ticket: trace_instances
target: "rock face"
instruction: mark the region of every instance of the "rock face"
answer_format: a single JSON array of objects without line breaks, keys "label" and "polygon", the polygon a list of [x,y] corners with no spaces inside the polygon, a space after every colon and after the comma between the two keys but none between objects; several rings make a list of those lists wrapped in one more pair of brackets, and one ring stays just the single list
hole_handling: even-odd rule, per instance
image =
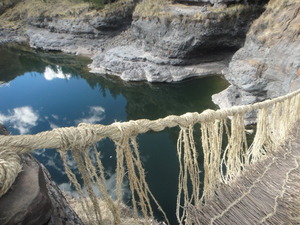
[{"label": "rock face", "polygon": [[[47,170],[30,155],[26,154],[21,156],[22,169],[9,191],[0,198],[0,225],[58,225],[81,225],[83,224],[75,212],[70,207],[67,201],[58,187],[52,180]],[[0,123],[0,134],[5,135],[9,135],[9,133],[5,127]]]},{"label": "rock face", "polygon": [[174,82],[196,76],[205,76],[219,74],[228,65],[228,58],[232,55],[220,54],[219,57],[219,61],[205,62],[197,65],[185,66],[170,65],[169,59],[156,57],[135,45],[131,45],[129,46],[122,46],[111,49],[103,53],[98,54],[97,56],[93,58],[93,62],[90,66],[91,72],[98,73],[106,73],[120,76],[120,78],[126,81],[141,81],[145,80],[151,82]]},{"label": "rock face", "polygon": [[195,4],[199,3],[197,4],[206,3],[214,4],[225,3],[234,3],[241,2],[241,0],[176,0],[173,2],[177,2],[191,4]]},{"label": "rock face", "polygon": [[73,225],[84,225],[82,221],[75,212],[70,206],[69,202],[68,202],[59,188],[53,180],[52,180],[50,175],[48,171],[44,166],[40,164],[40,166],[43,172],[45,179],[49,197],[51,202],[52,214],[51,212],[50,218],[47,224],[45,225],[66,225],[64,224]]},{"label": "rock face", "polygon": [[90,66],[92,72],[96,72],[107,73],[120,76],[123,80],[134,81],[146,80],[152,82],[173,82],[196,76],[204,76],[221,74],[223,69],[225,69],[232,55],[243,43],[250,23],[261,12],[256,8],[243,6],[227,9],[222,8],[208,10],[207,7],[199,6],[190,6],[166,4],[162,6],[160,14],[166,14],[162,16],[148,16],[144,17],[142,13],[136,13],[131,26],[132,34],[135,40],[134,44],[123,46],[118,46],[98,54],[93,58],[93,62]]},{"label": "rock face", "polygon": [[[52,4],[53,12],[47,10],[42,13],[31,12],[29,8],[24,8],[21,4],[17,4],[17,11],[21,16],[26,15],[24,23],[29,24],[26,33],[31,47],[40,48],[46,50],[58,50],[70,53],[85,55],[92,57],[94,61],[90,66],[92,72],[114,74],[127,81],[173,82],[196,76],[205,76],[222,74],[222,70],[226,68],[233,54],[244,42],[249,25],[262,11],[262,5],[249,5],[237,4],[236,0],[208,0],[198,1],[205,4],[195,5],[172,4],[172,2],[155,0],[151,1],[120,0],[115,2],[110,6],[105,7],[103,11],[99,12],[92,10],[86,5],[72,6],[60,1]],[[40,11],[46,6],[51,3],[46,2],[38,6]],[[217,4],[212,7],[210,3],[227,3],[225,4]],[[60,10],[65,7],[69,7],[69,10]],[[10,18],[16,18],[9,14]],[[36,0],[26,0],[32,2]]]},{"label": "rock face", "polygon": [[[234,105],[249,104],[259,101],[280,96],[300,88],[300,47],[299,28],[300,18],[299,14],[300,8],[300,3],[288,0],[283,2],[277,1],[269,4],[265,12],[252,26],[248,34],[244,47],[237,51],[229,65],[229,69],[225,75],[226,79],[231,83],[227,90],[213,96],[213,101],[222,108]],[[264,25],[268,23],[269,27]],[[271,26],[276,24],[277,26]]]},{"label": "rock face", "polygon": [[[28,21],[29,25],[39,28],[45,29],[55,33],[64,33],[76,35],[82,37],[89,38],[95,38],[100,35],[104,35],[110,32],[118,30],[119,31],[127,27],[130,25],[133,6],[127,11],[129,12],[124,12],[124,15],[117,15],[105,16],[98,13],[90,15],[80,16],[76,18],[61,18],[45,17],[41,16],[29,18]],[[81,12],[81,14],[87,13],[88,11],[86,12]]]},{"label": "rock face", "polygon": [[9,192],[4,195],[0,200],[0,224],[6,225],[23,224],[45,224],[49,221],[52,211],[52,207],[51,202],[47,193],[46,183],[41,170],[37,163],[36,163],[26,156],[22,157],[23,167],[23,171],[19,175],[16,180]]},{"label": "rock face", "polygon": [[19,0],[2,0],[0,3],[0,14],[4,12],[7,8],[11,7],[17,3],[21,1]]},{"label": "rock face", "polygon": [[[91,11],[87,6],[57,13],[46,12],[42,14],[27,16],[26,23],[30,24],[27,34],[31,46],[48,50],[60,50],[71,53],[87,55],[93,58],[93,62],[89,66],[92,72],[99,73],[106,73],[116,75],[127,81],[135,81],[146,80],[152,82],[169,82],[178,81],[195,76],[205,76],[219,74],[225,74],[226,79],[232,84],[226,91],[213,97],[214,101],[222,107],[230,106],[236,104],[246,104],[274,97],[299,88],[299,1],[287,0],[274,0],[269,2],[265,12],[254,22],[249,33],[248,29],[253,20],[261,14],[263,4],[267,0],[259,0],[251,5],[245,5],[244,1],[234,0],[177,0],[172,2],[156,0],[149,1],[119,0],[112,11],[100,12]],[[9,5],[9,1],[4,1],[0,6],[2,10]],[[3,36],[0,28],[0,43],[9,38]],[[243,48],[236,52],[243,44]],[[187,4],[192,1],[196,4]],[[245,37],[248,31],[245,43]]]}]

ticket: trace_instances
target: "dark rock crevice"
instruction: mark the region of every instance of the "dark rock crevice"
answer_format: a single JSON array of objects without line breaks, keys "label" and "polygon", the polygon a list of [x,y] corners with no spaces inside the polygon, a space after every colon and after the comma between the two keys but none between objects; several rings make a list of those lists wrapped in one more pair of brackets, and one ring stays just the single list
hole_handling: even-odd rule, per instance
[{"label": "dark rock crevice", "polygon": [[[299,74],[300,62],[300,48],[299,29],[300,15],[299,13],[300,3],[290,0],[283,1],[274,1],[268,5],[266,11],[254,22],[247,35],[246,41],[244,46],[236,52],[231,61],[225,77],[231,84],[226,90],[212,97],[214,102],[222,108],[230,107],[236,105],[250,104],[268,99],[277,97],[299,89],[300,87],[300,78]],[[231,98],[238,95],[238,99]],[[253,119],[249,118],[250,122]]]}]

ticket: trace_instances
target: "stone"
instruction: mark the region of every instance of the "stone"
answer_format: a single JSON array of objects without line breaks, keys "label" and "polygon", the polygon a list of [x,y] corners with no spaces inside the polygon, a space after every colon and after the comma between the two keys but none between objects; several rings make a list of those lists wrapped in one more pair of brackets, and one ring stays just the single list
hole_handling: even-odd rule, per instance
[{"label": "stone", "polygon": [[[208,55],[216,52],[220,52],[232,49],[234,51],[243,45],[247,31],[251,22],[259,15],[259,9],[256,15],[248,12],[241,12],[241,15],[237,19],[233,16],[229,19],[217,14],[214,15],[215,18],[209,18],[210,17],[206,15],[211,12],[201,12],[205,8],[200,6],[192,6],[186,7],[175,5],[169,5],[167,9],[165,9],[171,16],[164,18],[141,18],[135,19],[132,23],[132,27],[133,35],[142,42],[145,50],[153,52],[154,55],[164,57],[171,59],[181,59],[180,64],[194,64],[196,58],[204,58]],[[192,18],[197,18],[199,11],[201,16],[206,17],[210,19],[203,21]]]},{"label": "stone", "polygon": [[208,23],[194,19],[201,11],[204,16],[206,15],[205,8],[201,6],[187,6],[169,4],[163,9],[169,13],[167,17],[161,17],[163,18],[135,16],[130,29],[134,38],[134,42],[128,45],[117,46],[98,53],[93,58],[92,64],[90,64],[91,72],[96,73],[117,75],[122,79],[126,81],[172,82],[176,82],[193,77],[199,77],[222,74],[222,70],[226,69],[233,54],[243,43],[248,28],[251,21],[259,14],[259,10],[252,14],[246,11],[241,12],[238,18],[233,17],[229,20],[222,17],[218,14],[214,14],[215,18],[211,18]]},{"label": "stone", "polygon": [[221,93],[219,97],[214,96],[214,102],[222,108],[224,104],[218,101],[215,101],[218,98],[226,102],[226,106],[229,107],[236,105],[252,104],[258,101],[262,101],[266,99],[273,98],[283,95],[289,92],[294,91],[300,88],[300,78],[297,74],[297,69],[300,65],[299,61],[300,57],[300,41],[290,42],[281,41],[271,47],[261,45],[250,39],[246,41],[246,45],[234,55],[231,62],[230,61],[228,72],[225,77],[230,83],[236,87],[234,93],[232,87],[229,87],[230,91],[225,92],[229,93],[233,96],[239,96],[239,99],[233,100],[231,96],[227,94],[227,100],[223,99],[225,93]]},{"label": "stone", "polygon": [[229,61],[230,55],[219,55],[219,61],[215,62],[204,62],[201,64],[190,66],[177,66],[168,64],[168,59],[155,56],[134,45],[122,46],[113,48],[103,53],[98,54],[93,58],[93,62],[89,65],[91,72],[96,73],[115,75],[126,81],[137,81],[160,82],[176,82],[193,77],[198,77],[221,74],[223,69],[227,67]]},{"label": "stone", "polygon": [[23,225],[46,224],[50,219],[52,211],[52,206],[48,193],[42,171],[38,164],[31,160],[29,156],[24,155],[22,158],[23,169],[18,176],[15,182],[11,188],[6,194],[1,197],[0,202],[0,224],[5,225],[13,225],[18,224]]},{"label": "stone", "polygon": [[186,3],[190,4],[194,4],[199,3],[197,4],[204,3],[216,4],[225,3],[237,3],[242,1],[240,0],[175,0],[174,2]]},{"label": "stone", "polygon": [[51,178],[51,176],[46,168],[41,164],[40,165],[41,169],[43,172],[46,183],[47,188],[49,197],[52,205],[52,212],[50,218],[50,219],[47,224],[48,225],[83,225],[83,223],[76,213],[71,207],[69,203],[62,192],[56,184]]},{"label": "stone", "polygon": [[259,14],[259,9],[254,14],[252,9],[249,9],[252,13],[242,10],[238,18],[232,16],[229,20],[217,13],[207,22],[195,19],[200,14],[206,16],[206,8],[201,6],[188,6],[167,4],[163,10],[168,12],[168,16],[164,17],[151,17],[135,16],[130,29],[135,40],[129,45],[117,46],[98,53],[93,57],[93,61],[90,66],[91,72],[116,75],[126,81],[172,82],[176,82],[193,77],[200,77],[214,75],[221,75],[223,70],[227,68],[229,62],[234,52],[243,44],[250,22]]},{"label": "stone", "polygon": [[[58,225],[83,225],[81,220],[70,206],[63,194],[56,184],[53,182],[49,173],[45,167],[37,161],[29,154],[25,154],[21,156],[22,170],[18,175],[10,190],[0,198],[0,225]],[[9,135],[9,133],[5,126],[0,123],[0,135]]]},{"label": "stone", "polygon": [[22,0],[1,0],[0,5],[0,15],[8,8],[9,8],[21,1]]},{"label": "stone", "polygon": [[[296,34],[300,30],[296,28],[299,23],[299,14],[300,4],[290,0],[290,4],[278,2],[278,7],[275,11],[271,6],[257,19],[249,31],[246,40],[245,45],[235,53],[227,71],[225,77],[231,84],[226,91],[221,92],[213,97],[213,101],[221,107],[229,107],[236,105],[252,104],[256,102],[280,96],[296,90],[300,89],[300,78],[299,74],[300,62],[300,38]],[[280,28],[268,30],[270,28],[264,28],[265,32],[261,31],[265,22],[278,24],[278,20],[284,26],[285,32],[277,32]],[[276,18],[272,21],[269,21],[269,18]],[[238,98],[233,97],[238,95]]]},{"label": "stone", "polygon": [[4,125],[0,124],[0,135],[9,135],[9,131],[7,129]]}]

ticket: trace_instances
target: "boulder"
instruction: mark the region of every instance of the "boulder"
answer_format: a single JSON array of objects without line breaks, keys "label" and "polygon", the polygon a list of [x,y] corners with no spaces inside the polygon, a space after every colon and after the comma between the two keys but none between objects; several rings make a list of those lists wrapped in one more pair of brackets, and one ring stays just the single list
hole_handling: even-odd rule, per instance
[{"label": "boulder", "polygon": [[299,74],[300,64],[300,49],[299,26],[300,18],[299,14],[300,10],[300,3],[290,0],[288,0],[289,4],[278,0],[267,5],[267,10],[255,21],[248,34],[244,47],[237,51],[230,62],[228,70],[224,76],[232,85],[226,90],[217,95],[213,96],[213,101],[221,107],[230,107],[234,105],[239,105],[250,104],[267,99],[274,98],[296,90],[300,89],[300,78]]},{"label": "boulder", "polygon": [[[176,4],[163,4],[160,9],[161,11],[156,16],[144,10],[151,6],[145,6],[141,3],[134,14],[134,19],[131,26],[132,34],[135,40],[131,45],[119,46],[100,52],[93,58],[93,62],[90,66],[91,72],[98,73],[106,73],[119,76],[124,80],[129,81],[138,81],[145,80],[151,82],[175,82],[192,77],[199,76],[220,75],[227,66],[234,52],[243,44],[250,22],[259,15],[261,11],[261,7],[234,7],[227,10],[219,9],[215,10],[200,6],[187,6]],[[155,2],[152,4],[159,4]]]},{"label": "boulder", "polygon": [[217,60],[210,62],[203,62],[197,65],[191,65],[182,66],[170,65],[169,59],[154,56],[149,52],[144,51],[142,48],[139,48],[135,45],[130,45],[126,46],[121,46],[113,48],[103,53],[98,54],[93,60],[92,64],[89,65],[91,72],[96,73],[115,75],[126,81],[139,81],[160,82],[177,82],[189,78],[197,76],[198,77],[221,74],[223,69],[225,69],[228,64],[229,59],[231,55],[229,54],[219,54]]},{"label": "boulder", "polygon": [[225,51],[231,49],[235,51],[242,46],[245,40],[246,34],[252,21],[259,16],[262,11],[262,6],[248,6],[242,5],[225,8],[217,8],[202,6],[187,6],[175,4],[166,4],[156,16],[152,16],[144,17],[142,13],[135,16],[132,25],[133,35],[142,43],[145,50],[150,51],[154,54],[161,57],[166,57],[170,59],[181,59],[181,64],[194,64],[196,58],[204,58],[207,56]]},{"label": "boulder", "polygon": [[22,158],[23,169],[18,176],[16,180],[11,188],[6,194],[1,197],[0,202],[0,224],[5,225],[13,225],[18,224],[23,225],[46,224],[50,219],[52,212],[52,205],[48,193],[45,180],[43,176],[43,172],[38,164],[32,160],[30,156],[24,155]]},{"label": "boulder", "polygon": [[[70,207],[64,196],[56,184],[51,179],[51,177],[45,167],[43,166],[29,154],[25,154],[21,156],[22,169],[9,191],[0,198],[0,225],[58,225],[81,225],[83,224],[75,212]],[[5,135],[9,135],[8,131],[4,126],[0,124],[0,134]]]}]

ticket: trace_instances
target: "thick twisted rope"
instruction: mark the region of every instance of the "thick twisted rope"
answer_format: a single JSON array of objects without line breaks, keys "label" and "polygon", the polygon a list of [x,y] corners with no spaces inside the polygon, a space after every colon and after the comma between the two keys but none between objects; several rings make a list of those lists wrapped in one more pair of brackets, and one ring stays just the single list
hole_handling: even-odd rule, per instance
[{"label": "thick twisted rope", "polygon": [[18,175],[22,168],[20,161],[21,161],[20,157],[16,154],[10,151],[0,151],[0,197],[7,192],[15,180],[16,176]]},{"label": "thick twisted rope", "polygon": [[72,149],[72,147],[87,146],[100,140],[105,137],[115,140],[120,139],[120,128],[126,130],[129,134],[129,136],[133,136],[151,131],[159,132],[167,128],[170,128],[178,126],[187,128],[191,125],[198,123],[208,122],[225,119],[228,117],[238,114],[245,114],[255,110],[270,106],[282,102],[299,94],[300,90],[291,93],[271,100],[268,100],[250,105],[234,106],[234,107],[217,110],[207,110],[201,113],[202,114],[196,112],[184,114],[180,116],[171,115],[161,119],[153,120],[143,119],[125,122],[117,122],[107,126],[96,124],[86,124],[82,123],[77,127],[59,128],[33,135],[28,135],[6,136],[0,135],[0,151],[9,150],[19,154],[29,153],[36,149],[51,148],[62,149],[60,148]]},{"label": "thick twisted rope", "polygon": [[[129,180],[132,192],[139,197],[141,209],[146,219],[149,211],[150,217],[154,216],[150,207],[149,195],[153,197],[145,181],[145,175],[139,158],[136,140],[136,135],[152,131],[158,132],[168,128],[179,126],[181,130],[178,141],[178,153],[180,164],[178,208],[183,201],[183,205],[191,203],[198,204],[207,198],[211,198],[221,182],[229,182],[243,169],[243,165],[253,160],[257,160],[266,153],[266,148],[279,143],[287,136],[289,126],[299,119],[300,109],[300,90],[284,96],[251,105],[239,106],[215,111],[207,110],[202,113],[189,113],[179,116],[172,115],[161,119],[153,120],[144,119],[120,123],[115,123],[105,126],[101,125],[81,124],[77,127],[60,128],[32,135],[0,136],[0,196],[5,194],[21,170],[19,155],[31,152],[36,149],[59,149],[63,159],[68,149],[74,150],[74,156],[79,166],[79,170],[85,175],[84,181],[88,190],[90,197],[95,200],[92,188],[93,182],[98,182],[100,191],[105,193],[105,179],[103,173],[100,169],[101,178],[97,178],[95,169],[87,158],[87,152],[90,146],[105,138],[110,138],[116,144],[116,148],[118,160],[117,165],[117,191],[118,201],[120,201],[123,178],[126,173],[125,166],[130,173],[129,178],[134,180]],[[204,195],[200,198],[199,188],[200,184],[198,163],[192,129],[195,124],[201,124],[202,142],[204,153]],[[258,109],[258,126],[257,133],[248,153],[245,137],[245,130],[243,124],[243,115]],[[222,139],[224,126],[229,142],[223,154]],[[69,176],[75,186],[81,188],[71,171],[66,168],[69,172]],[[108,205],[112,212],[118,210],[112,204],[107,195],[103,197],[108,200]],[[185,211],[180,217],[179,208],[176,213],[181,224],[185,220]],[[226,121],[228,117],[232,117],[231,131],[227,128]],[[120,213],[116,212],[115,218],[116,224],[120,222]],[[192,186],[192,194],[188,192],[188,179]],[[96,201],[92,201],[95,211],[99,210]],[[101,221],[101,215],[96,213],[96,217]],[[133,201],[136,216],[137,214],[137,207]],[[98,169],[103,167],[98,160]],[[222,165],[226,166],[226,170],[222,171]],[[265,126],[271,126],[270,132]],[[275,119],[280,121],[271,121]],[[270,118],[267,116],[271,113]]]}]

